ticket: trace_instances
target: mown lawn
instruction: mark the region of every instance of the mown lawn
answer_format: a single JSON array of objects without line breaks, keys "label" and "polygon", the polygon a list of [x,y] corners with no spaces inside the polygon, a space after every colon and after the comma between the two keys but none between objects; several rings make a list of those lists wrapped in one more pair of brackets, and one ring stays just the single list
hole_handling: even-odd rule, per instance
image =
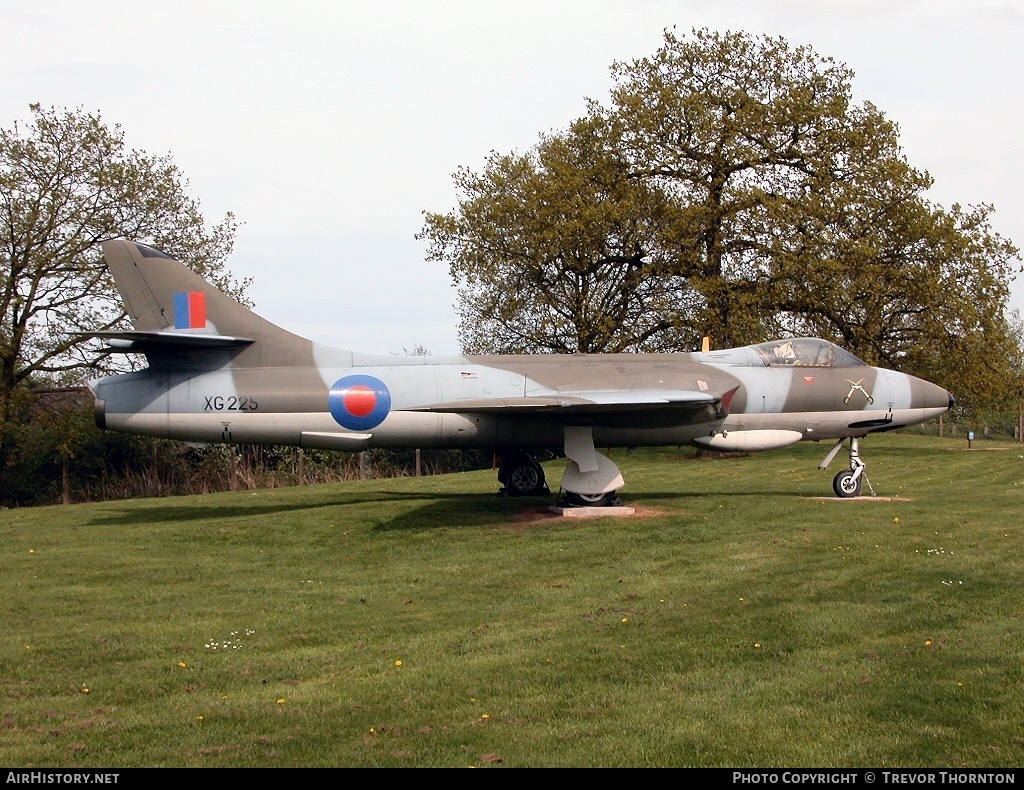
[{"label": "mown lawn", "polygon": [[[614,452],[628,483],[621,498],[639,511],[633,518],[582,520],[549,517],[543,500],[501,500],[491,472],[165,499],[5,511],[0,514],[4,603],[0,617],[0,765],[31,766],[1019,766],[1024,764],[1024,552],[1019,528],[1024,497],[1024,451],[1021,446],[890,434],[861,443],[878,501],[838,501],[831,497],[831,475],[815,468],[829,448],[817,444],[735,459],[695,460],[689,450]],[[547,475],[557,484],[562,462],[552,462]]]}]

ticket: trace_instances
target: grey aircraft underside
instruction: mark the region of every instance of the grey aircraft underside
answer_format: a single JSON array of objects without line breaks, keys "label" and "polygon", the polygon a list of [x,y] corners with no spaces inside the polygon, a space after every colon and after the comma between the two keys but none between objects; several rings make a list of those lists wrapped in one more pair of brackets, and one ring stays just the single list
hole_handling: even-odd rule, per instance
[{"label": "grey aircraft underside", "polygon": [[423,357],[367,355],[316,344],[263,320],[166,254],[141,244],[120,240],[103,243],[104,256],[121,294],[134,330],[91,333],[118,351],[145,353],[148,369],[93,381],[98,425],[107,429],[190,442],[255,443],[355,451],[371,448],[479,448],[496,450],[501,460],[499,478],[509,496],[547,492],[543,470],[526,451],[548,448],[564,451],[568,461],[561,485],[570,504],[608,504],[624,482],[615,463],[594,448],[693,445],[727,452],[775,449],[803,440],[835,440],[821,467],[827,466],[848,439],[850,464],[832,483],[838,496],[859,495],[865,466],[858,453],[859,437],[926,421],[947,411],[954,401],[948,391],[918,378],[868,365],[832,343],[814,338],[797,338],[704,353]]}]

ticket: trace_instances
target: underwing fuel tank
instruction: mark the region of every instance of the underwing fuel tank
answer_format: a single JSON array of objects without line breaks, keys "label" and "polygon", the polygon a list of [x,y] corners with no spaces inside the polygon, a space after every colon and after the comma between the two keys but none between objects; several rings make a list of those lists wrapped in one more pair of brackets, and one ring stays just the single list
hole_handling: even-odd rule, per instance
[{"label": "underwing fuel tank", "polygon": [[694,443],[704,448],[727,452],[749,452],[776,449],[788,446],[797,442],[804,438],[803,432],[789,430],[779,430],[766,429],[762,430],[740,430],[716,432],[708,436],[695,437]]}]

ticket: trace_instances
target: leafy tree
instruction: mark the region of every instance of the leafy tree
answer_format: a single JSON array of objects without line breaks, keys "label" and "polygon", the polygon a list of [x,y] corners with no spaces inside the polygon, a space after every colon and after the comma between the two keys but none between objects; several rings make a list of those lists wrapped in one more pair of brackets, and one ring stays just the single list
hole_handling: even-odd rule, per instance
[{"label": "leafy tree", "polygon": [[0,503],[18,505],[35,504],[40,502],[71,501],[71,469],[80,459],[87,437],[98,432],[93,422],[91,397],[81,387],[30,392],[24,387],[17,391],[12,416],[6,432],[6,470],[0,481]]},{"label": "leafy tree", "polygon": [[421,237],[430,241],[429,258],[447,262],[459,287],[464,346],[473,351],[692,349],[701,335],[710,335],[716,346],[742,345],[782,334],[815,334],[837,341],[869,362],[892,365],[932,378],[977,400],[1004,382],[1008,350],[1004,312],[1017,249],[990,229],[991,206],[943,209],[925,199],[932,177],[908,164],[899,146],[898,129],[872,103],[853,103],[849,68],[782,39],[702,30],[684,38],[667,31],[662,47],[651,57],[613,65],[614,84],[607,107],[592,101],[587,114],[563,132],[546,136],[525,155],[492,155],[479,175],[462,168],[454,178],[461,197],[449,214],[427,213]]},{"label": "leafy tree", "polygon": [[225,260],[232,248],[237,223],[231,213],[210,229],[203,220],[197,201],[187,195],[187,182],[168,156],[153,156],[126,148],[120,126],[107,127],[98,115],[44,107],[31,105],[32,120],[0,131],[0,363],[0,448],[16,389],[34,377],[62,383],[80,379],[83,371],[97,366],[103,357],[73,333],[113,328],[125,320],[121,301],[102,261],[99,243],[117,237],[145,240],[183,260],[228,291],[240,296],[247,283],[235,283],[225,269]]},{"label": "leafy tree", "polygon": [[462,168],[454,177],[463,196],[457,211],[448,215],[428,214],[422,237],[430,241],[429,258],[449,261],[453,278],[460,283],[461,338],[464,350],[471,353],[562,352],[608,352],[673,348],[694,338],[677,334],[678,317],[691,298],[685,280],[670,273],[659,233],[669,207],[662,191],[632,177],[619,158],[604,147],[594,124],[583,119],[566,135],[546,137],[527,155],[491,155],[481,175]]}]

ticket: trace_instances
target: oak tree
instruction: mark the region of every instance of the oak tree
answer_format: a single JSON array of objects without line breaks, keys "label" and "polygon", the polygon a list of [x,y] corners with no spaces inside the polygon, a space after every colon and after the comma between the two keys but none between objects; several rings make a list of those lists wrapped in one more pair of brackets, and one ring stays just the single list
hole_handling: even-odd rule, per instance
[{"label": "oak tree", "polygon": [[547,352],[582,353],[673,349],[694,339],[679,333],[678,317],[684,314],[690,293],[685,280],[670,273],[660,237],[668,205],[664,193],[631,176],[614,154],[603,148],[592,123],[582,119],[568,134],[546,137],[528,154],[490,155],[482,174],[463,168],[454,177],[463,197],[457,211],[447,215],[429,214],[423,236],[430,241],[430,258],[449,261],[453,278],[460,284],[460,335],[464,351],[499,353]]},{"label": "oak tree", "polygon": [[870,363],[891,365],[932,378],[975,399],[1000,383],[1007,352],[1005,308],[1018,250],[990,228],[991,206],[941,208],[927,199],[932,177],[906,160],[899,143],[898,127],[870,102],[854,102],[851,70],[805,46],[793,47],[781,38],[699,30],[686,37],[668,32],[654,56],[612,65],[613,87],[607,105],[591,101],[587,114],[563,132],[548,134],[526,154],[492,155],[480,173],[463,168],[454,177],[460,200],[449,214],[427,213],[421,237],[429,241],[430,259],[447,262],[458,285],[464,344],[469,351],[693,349],[704,334],[718,347],[756,342],[784,334],[815,334],[838,342]]},{"label": "oak tree", "polygon": [[76,333],[117,327],[125,319],[122,303],[103,263],[99,244],[118,237],[144,240],[181,259],[228,291],[239,296],[247,284],[234,282],[224,266],[232,247],[237,223],[231,213],[210,228],[204,220],[197,201],[187,193],[187,182],[169,155],[155,156],[126,148],[121,128],[107,126],[98,114],[31,105],[31,119],[0,130],[0,346],[0,449],[18,388],[35,379],[45,379],[49,384],[79,382],[83,371],[96,368],[103,352],[89,347]]}]

